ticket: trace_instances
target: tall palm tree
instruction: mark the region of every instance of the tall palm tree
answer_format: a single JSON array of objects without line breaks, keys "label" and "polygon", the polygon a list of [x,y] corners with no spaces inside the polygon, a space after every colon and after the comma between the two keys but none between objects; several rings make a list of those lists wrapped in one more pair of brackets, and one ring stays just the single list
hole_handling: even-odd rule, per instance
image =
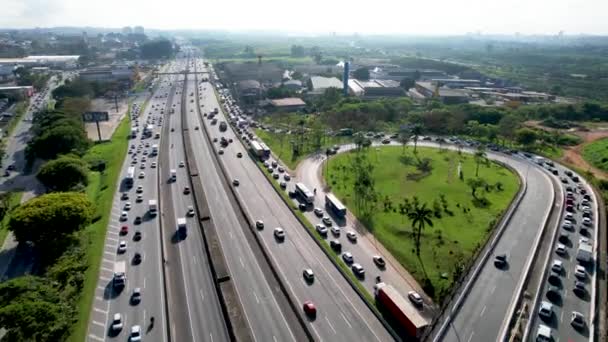
[{"label": "tall palm tree", "polygon": [[433,214],[432,210],[426,207],[426,203],[421,204],[415,204],[411,211],[407,215],[412,225],[415,230],[415,244],[416,254],[420,259],[420,245],[421,233],[425,228],[427,226],[432,227],[433,225],[432,219]]},{"label": "tall palm tree", "polygon": [[484,160],[486,156],[485,147],[481,145],[479,145],[474,155],[475,160],[476,164],[476,171],[475,176],[478,177],[478,174],[480,163]]},{"label": "tall palm tree", "polygon": [[418,152],[417,151],[417,144],[419,136],[422,134],[423,130],[423,128],[421,124],[416,124],[411,128],[411,132],[413,136],[412,140],[414,141],[414,153]]},{"label": "tall palm tree", "polygon": [[402,131],[399,132],[398,139],[399,141],[402,145],[402,155],[405,151],[405,149],[410,138],[408,132],[402,130]]}]

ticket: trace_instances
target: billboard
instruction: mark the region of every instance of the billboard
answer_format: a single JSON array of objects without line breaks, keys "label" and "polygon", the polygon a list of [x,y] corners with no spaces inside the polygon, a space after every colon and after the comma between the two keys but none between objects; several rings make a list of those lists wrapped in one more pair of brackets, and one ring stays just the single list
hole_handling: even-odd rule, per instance
[{"label": "billboard", "polygon": [[92,122],[105,121],[109,121],[109,117],[108,112],[86,112],[82,115],[84,123],[85,122]]}]

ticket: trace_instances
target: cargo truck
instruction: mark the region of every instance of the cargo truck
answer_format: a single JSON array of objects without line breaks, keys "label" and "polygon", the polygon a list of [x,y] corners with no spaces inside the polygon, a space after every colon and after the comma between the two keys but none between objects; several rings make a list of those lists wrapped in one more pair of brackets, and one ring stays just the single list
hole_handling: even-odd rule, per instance
[{"label": "cargo truck", "polygon": [[421,316],[417,309],[408,301],[400,295],[398,291],[391,286],[381,282],[374,285],[375,296],[381,307],[400,328],[404,329],[407,334],[412,337],[419,338],[429,323],[425,318]]},{"label": "cargo truck", "polygon": [[158,205],[157,200],[150,200],[148,201],[149,209],[149,214],[152,216],[156,216],[158,211]]},{"label": "cargo truck", "polygon": [[120,289],[118,288],[123,288],[126,284],[126,262],[124,261],[119,261],[114,264],[113,286],[115,288]]},{"label": "cargo truck", "polygon": [[587,264],[593,261],[593,247],[591,244],[585,243],[580,243],[579,246],[576,258],[581,264]]}]

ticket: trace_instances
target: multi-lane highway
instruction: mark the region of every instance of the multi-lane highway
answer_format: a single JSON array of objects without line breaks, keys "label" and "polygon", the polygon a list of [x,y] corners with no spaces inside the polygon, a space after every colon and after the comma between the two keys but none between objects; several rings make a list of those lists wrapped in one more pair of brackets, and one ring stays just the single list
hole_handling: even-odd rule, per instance
[{"label": "multi-lane highway", "polygon": [[[220,149],[219,140],[222,136],[233,140],[219,157],[225,167],[229,180],[238,179],[240,184],[235,188],[251,223],[256,220],[262,220],[265,227],[256,232],[277,268],[291,296],[299,307],[307,300],[313,301],[317,308],[317,319],[306,320],[314,339],[330,341],[346,340],[385,341],[392,340],[391,336],[372,312],[363,302],[337,268],[323,253],[320,248],[268,182],[252,160],[247,157],[247,151],[231,129],[220,133],[218,125],[211,124],[211,120],[203,119],[204,123],[212,139],[218,139],[213,148],[217,153]],[[203,111],[207,112],[220,107],[213,88],[206,82],[200,89],[202,96],[201,102]],[[277,227],[283,228],[286,234],[285,241],[277,240],[272,231]],[[308,283],[303,276],[303,271],[309,267],[314,273],[314,281]],[[220,112],[217,121],[227,121],[226,117]],[[236,157],[238,152],[244,154],[243,158]]]}]

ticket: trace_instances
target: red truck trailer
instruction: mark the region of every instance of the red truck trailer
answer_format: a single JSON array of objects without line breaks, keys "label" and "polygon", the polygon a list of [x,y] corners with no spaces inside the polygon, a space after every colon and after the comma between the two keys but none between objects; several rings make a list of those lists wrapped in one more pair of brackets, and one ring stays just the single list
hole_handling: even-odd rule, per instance
[{"label": "red truck trailer", "polygon": [[382,306],[400,326],[407,334],[413,337],[419,338],[429,323],[410,302],[401,296],[397,290],[391,286],[381,282],[374,286],[375,294],[377,300]]}]

